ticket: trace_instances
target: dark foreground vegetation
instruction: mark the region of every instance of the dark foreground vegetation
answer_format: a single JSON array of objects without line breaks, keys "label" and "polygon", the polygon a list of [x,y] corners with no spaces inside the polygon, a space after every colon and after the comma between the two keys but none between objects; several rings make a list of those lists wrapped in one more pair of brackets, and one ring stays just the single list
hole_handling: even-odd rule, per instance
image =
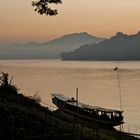
[{"label": "dark foreground vegetation", "polygon": [[28,97],[24,96],[24,95],[19,93],[17,88],[16,86],[11,84],[11,81],[8,81],[8,74],[4,73],[3,72],[0,78],[0,112],[0,140],[66,140],[93,140],[97,139],[104,140],[120,140],[118,139],[127,140],[136,140],[136,138],[120,133],[113,129],[108,129],[101,127],[100,127],[89,122],[85,122],[84,120],[79,120],[79,118],[77,123],[77,116],[73,117],[66,114],[58,110],[53,112],[48,109],[48,108],[41,106],[40,102],[41,102],[40,98],[38,96]]}]

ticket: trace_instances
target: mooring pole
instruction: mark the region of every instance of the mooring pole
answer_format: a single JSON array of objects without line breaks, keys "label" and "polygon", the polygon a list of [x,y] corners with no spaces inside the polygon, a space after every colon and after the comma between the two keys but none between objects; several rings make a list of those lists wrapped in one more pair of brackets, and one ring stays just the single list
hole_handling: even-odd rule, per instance
[{"label": "mooring pole", "polygon": [[120,108],[122,112],[122,100],[121,93],[121,89],[120,76],[119,67],[117,70],[118,82],[119,93],[120,99]]},{"label": "mooring pole", "polygon": [[[78,109],[78,88],[76,88],[76,102],[77,104],[76,105]],[[77,113],[78,113],[78,112],[77,111]]]},{"label": "mooring pole", "polygon": [[76,140],[79,140],[79,132],[78,128],[79,130],[78,126],[79,120],[78,107],[78,88],[76,88],[76,109],[77,107],[76,114],[76,125],[77,123],[76,128]]},{"label": "mooring pole", "polygon": [[[120,108],[122,112],[122,100],[121,93],[121,89],[120,76],[120,72],[118,67],[117,67],[113,70],[117,71],[117,75],[118,83],[119,94],[120,104]],[[123,127],[121,123],[120,127],[119,138],[121,140],[122,138],[122,133],[121,135],[122,131],[122,127]]]}]

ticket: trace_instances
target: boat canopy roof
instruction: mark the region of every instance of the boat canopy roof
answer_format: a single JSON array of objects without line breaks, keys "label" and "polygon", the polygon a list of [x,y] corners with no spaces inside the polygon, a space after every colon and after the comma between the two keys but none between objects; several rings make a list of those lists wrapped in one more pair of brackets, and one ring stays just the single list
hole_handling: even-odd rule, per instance
[{"label": "boat canopy roof", "polygon": [[[78,107],[86,109],[99,111],[111,113],[122,113],[123,111],[118,110],[108,109],[97,106],[93,106],[86,104],[78,102]],[[72,101],[72,98],[67,97],[62,94],[56,93],[52,93],[52,96],[56,97],[56,98],[65,102],[68,102],[66,103],[74,106],[77,106],[77,104],[76,100]]]},{"label": "boat canopy roof", "polygon": [[51,95],[63,101],[67,101],[71,99],[70,98],[65,96],[62,94],[56,93],[52,93]]}]

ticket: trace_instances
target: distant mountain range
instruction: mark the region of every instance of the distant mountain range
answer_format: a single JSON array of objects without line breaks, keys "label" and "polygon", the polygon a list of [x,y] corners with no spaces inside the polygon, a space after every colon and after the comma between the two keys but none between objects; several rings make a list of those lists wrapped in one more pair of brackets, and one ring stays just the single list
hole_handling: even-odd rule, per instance
[{"label": "distant mountain range", "polygon": [[62,53],[61,56],[63,60],[98,60],[105,61],[109,61],[132,60],[140,60],[140,32],[137,33],[133,35],[127,35],[120,32],[119,31],[116,35],[99,43],[93,44],[89,44],[83,45],[79,48],[71,52],[66,53]]},{"label": "distant mountain range", "polygon": [[51,59],[60,58],[60,54],[63,52],[68,52],[73,51],[79,47],[80,46],[89,43],[98,43],[106,39],[104,38],[98,38],[89,34],[85,32],[81,33],[77,33],[61,36],[63,37],[59,38],[46,42],[41,43],[31,42],[25,44],[21,44],[17,43],[8,45],[1,44],[0,47],[0,59],[44,59],[49,58]]}]

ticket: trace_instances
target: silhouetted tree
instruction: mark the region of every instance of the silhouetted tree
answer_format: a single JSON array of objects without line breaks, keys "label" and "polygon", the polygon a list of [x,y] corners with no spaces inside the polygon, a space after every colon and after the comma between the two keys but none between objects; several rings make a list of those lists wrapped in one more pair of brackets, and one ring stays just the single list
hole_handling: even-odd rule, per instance
[{"label": "silhouetted tree", "polygon": [[39,0],[37,1],[32,1],[32,6],[35,7],[35,11],[37,11],[40,15],[45,14],[46,15],[53,16],[58,14],[58,10],[56,9],[51,9],[49,6],[49,4],[60,4],[63,2],[60,0]]},{"label": "silhouetted tree", "polygon": [[7,73],[2,72],[2,74],[0,74],[0,92],[8,93],[17,94],[19,89],[16,87],[17,86],[12,84],[12,79],[9,80],[9,74]]},{"label": "silhouetted tree", "polygon": [[2,76],[0,78],[1,83],[0,81],[1,85],[2,86],[8,86],[9,82],[8,84],[8,77],[9,77],[8,73],[2,73]]}]

